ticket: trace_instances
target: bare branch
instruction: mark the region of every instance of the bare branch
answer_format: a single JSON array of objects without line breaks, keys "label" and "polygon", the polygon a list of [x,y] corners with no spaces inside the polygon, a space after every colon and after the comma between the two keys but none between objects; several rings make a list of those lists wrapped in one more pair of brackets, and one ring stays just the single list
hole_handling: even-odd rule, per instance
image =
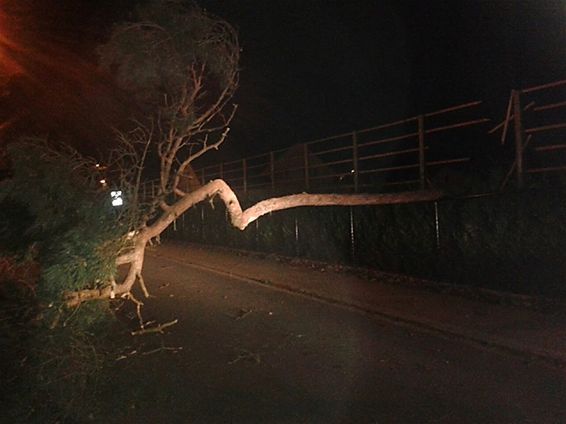
[{"label": "bare branch", "polygon": [[[178,187],[179,182],[183,174],[192,161],[200,157],[206,153],[211,150],[217,150],[220,146],[225,140],[230,130],[230,127],[226,127],[223,132],[215,143],[209,145],[205,142],[202,148],[197,152],[190,155],[186,160],[182,162],[177,171],[174,180],[172,187],[174,192]],[[234,110],[230,118],[230,120],[233,118],[237,105],[234,105]]]},{"label": "bare branch", "polygon": [[132,262],[135,258],[135,251],[131,251],[118,257],[116,260],[116,264],[117,266],[127,264]]},{"label": "bare branch", "polygon": [[249,224],[267,213],[292,208],[310,206],[351,206],[396,204],[431,201],[442,197],[442,191],[422,191],[388,194],[309,194],[305,193],[264,200],[243,211],[236,195],[225,181],[217,179],[210,182],[199,189],[185,195],[174,204],[170,206],[170,210],[159,218],[156,222],[144,230],[143,238],[152,238],[164,231],[177,217],[196,204],[218,196],[225,205],[233,226],[241,230],[245,229]]},{"label": "bare branch", "polygon": [[141,273],[139,273],[138,276],[139,283],[143,293],[146,298],[149,298],[150,296],[149,292],[145,284],[145,282]]},{"label": "bare branch", "polygon": [[144,328],[131,332],[131,334],[135,336],[138,335],[157,333],[163,334],[163,330],[174,325],[178,323],[178,319],[175,319],[175,320],[162,324],[155,326],[156,327]]}]

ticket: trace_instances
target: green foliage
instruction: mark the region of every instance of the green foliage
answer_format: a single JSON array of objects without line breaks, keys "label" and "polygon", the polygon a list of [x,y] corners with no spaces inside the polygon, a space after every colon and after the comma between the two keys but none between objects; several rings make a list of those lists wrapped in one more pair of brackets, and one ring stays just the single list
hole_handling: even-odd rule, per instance
[{"label": "green foliage", "polygon": [[[0,394],[10,405],[2,413],[11,422],[66,422],[70,418],[85,421],[96,411],[101,391],[111,390],[109,376],[120,345],[118,335],[123,335],[107,302],[88,302],[71,311],[61,304],[63,291],[87,288],[106,283],[115,273],[115,259],[121,247],[124,233],[128,228],[111,205],[109,193],[100,187],[94,165],[66,147],[54,149],[39,140],[27,140],[9,146],[9,152],[14,176],[0,185],[0,259],[19,257],[22,267],[32,259],[40,268],[40,282],[36,287],[28,281],[11,285],[6,282],[0,289],[0,342],[11,347],[10,354],[1,365],[0,370],[10,382],[10,390],[3,390]],[[15,283],[23,276],[15,274],[11,277]],[[11,266],[15,273],[21,268]]]},{"label": "green foliage", "polygon": [[46,310],[38,307],[31,298],[24,298],[17,292],[5,293],[0,299],[0,345],[11,347],[6,349],[0,367],[3,384],[0,388],[0,396],[3,400],[2,422],[25,423],[86,422],[101,414],[101,398],[112,391],[112,377],[116,369],[115,359],[123,347],[124,330],[114,318],[107,302],[90,302],[75,310],[59,310],[59,324],[54,328],[49,328],[44,318]]},{"label": "green foliage", "polygon": [[0,255],[17,255],[23,257],[29,246],[30,241],[26,236],[26,230],[31,227],[34,219],[24,204],[16,201],[15,199],[7,197],[8,183],[0,184]]},{"label": "green foliage", "polygon": [[208,14],[194,4],[178,0],[153,0],[137,8],[134,21],[115,25],[107,43],[99,47],[98,51],[102,67],[115,73],[119,84],[136,95],[141,101],[160,104],[167,95],[169,104],[176,102],[179,96],[189,94],[194,87],[187,86],[188,75],[192,67],[197,71],[204,66],[209,79],[213,79],[215,83],[208,85],[209,90],[217,89],[221,91],[230,78],[237,63],[233,63],[230,53],[229,43],[235,41],[228,38],[227,23]]},{"label": "green foliage", "polygon": [[0,191],[0,245],[5,251],[22,254],[26,252],[33,254],[41,266],[41,281],[37,294],[48,303],[59,300],[63,291],[91,287],[100,282],[106,282],[115,272],[115,258],[121,246],[122,237],[127,228],[119,223],[118,217],[111,206],[111,199],[107,192],[100,189],[93,167],[73,151],[55,151],[44,143],[28,141],[11,145],[9,153],[13,164],[14,177],[2,184]]},{"label": "green foliage", "polygon": [[563,218],[566,214],[565,192],[561,191],[531,191],[522,193],[511,193],[501,196],[441,203],[439,207],[441,228],[441,247],[436,267],[436,273],[447,279],[518,292],[557,294],[565,294],[563,259],[560,254],[566,247],[566,228]]},{"label": "green foliage", "polygon": [[49,411],[41,410],[56,407],[56,414],[62,417],[86,418],[90,414],[98,412],[98,401],[102,390],[111,390],[109,374],[120,345],[118,335],[125,335],[114,318],[107,302],[87,302],[74,311],[64,311],[61,316],[60,326],[50,331],[38,331],[30,341],[29,346],[30,361],[27,365],[29,370],[33,370],[33,374],[26,377],[24,384],[33,385],[33,396],[42,396],[34,403],[41,407],[32,412],[34,416],[40,417]]}]

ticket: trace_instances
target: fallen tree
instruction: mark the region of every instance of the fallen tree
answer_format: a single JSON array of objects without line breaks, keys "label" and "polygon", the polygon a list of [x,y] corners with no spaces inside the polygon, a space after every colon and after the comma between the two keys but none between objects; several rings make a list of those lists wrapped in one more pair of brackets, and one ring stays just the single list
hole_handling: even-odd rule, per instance
[{"label": "fallen tree", "polygon": [[125,279],[119,285],[114,281],[102,289],[88,290],[66,293],[65,297],[68,306],[75,306],[86,300],[105,298],[112,298],[117,295],[128,296],[135,282],[139,281],[144,294],[148,296],[142,275],[145,249],[151,239],[157,237],[182,214],[195,205],[206,200],[213,200],[217,195],[222,201],[226,208],[233,226],[241,230],[260,217],[271,212],[298,207],[377,205],[409,203],[435,200],[441,197],[441,193],[437,191],[421,191],[390,194],[309,194],[305,193],[269,199],[260,202],[243,211],[236,195],[224,180],[217,179],[210,182],[196,191],[183,195],[173,205],[161,205],[164,210],[153,224],[142,229],[135,235],[131,250],[115,259],[117,265],[129,264],[129,270]]},{"label": "fallen tree", "polygon": [[[125,278],[118,282],[111,278],[96,287],[65,292],[64,298],[67,306],[75,306],[87,300],[112,298],[119,296],[132,298],[131,291],[137,281],[147,297],[148,293],[144,283],[143,270],[145,250],[152,239],[158,237],[174,220],[198,203],[219,198],[224,204],[233,226],[243,231],[250,223],[267,213],[296,207],[341,205],[346,206],[392,204],[434,200],[442,195],[438,192],[421,191],[392,194],[298,194],[264,200],[243,211],[234,191],[222,180],[214,180],[192,191],[187,190],[181,182],[190,171],[192,162],[213,149],[218,149],[227,139],[237,108],[231,101],[238,85],[240,48],[236,31],[230,24],[193,5],[186,7],[181,0],[158,0],[138,9],[137,20],[115,26],[108,42],[99,48],[102,67],[114,73],[117,83],[132,93],[147,116],[137,120],[135,130],[120,133],[118,146],[109,162],[109,172],[124,191],[129,204],[128,237],[124,236],[123,246],[115,260],[115,264],[129,267]],[[142,184],[157,170],[159,183],[150,200],[141,195]]]}]

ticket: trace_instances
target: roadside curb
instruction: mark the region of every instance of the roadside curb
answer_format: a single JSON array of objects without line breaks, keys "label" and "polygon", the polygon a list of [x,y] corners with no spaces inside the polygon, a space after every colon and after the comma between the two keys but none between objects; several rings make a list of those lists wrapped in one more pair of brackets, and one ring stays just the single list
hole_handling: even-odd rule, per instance
[{"label": "roadside curb", "polygon": [[374,316],[401,326],[426,332],[470,343],[483,349],[489,349],[531,360],[536,360],[553,367],[566,368],[566,352],[539,350],[507,340],[492,337],[482,333],[466,331],[461,328],[446,325],[417,317],[413,317],[386,310],[372,305],[346,301],[329,296],[325,296],[318,293],[293,287],[267,280],[263,280],[205,265],[198,264],[153,252],[147,252],[152,256],[170,261],[197,269],[211,272],[226,277],[283,291],[292,294],[306,297],[321,302],[353,310]]},{"label": "roadside curb", "polygon": [[[222,246],[203,244],[193,245],[199,249],[203,248],[266,260],[274,260],[278,262],[284,262],[294,266],[303,266],[318,269],[326,269],[341,273],[359,276],[365,278],[375,278],[386,284],[416,288],[436,293],[448,294],[469,299],[484,301],[494,304],[515,306],[538,310],[544,310],[558,308],[566,308],[566,300],[557,300],[542,296],[514,293],[485,288],[446,283],[423,278],[393,273],[365,267],[337,264],[316,260],[286,256],[277,254],[238,249]],[[178,244],[188,244],[185,242],[180,242],[173,240],[169,243]]]}]

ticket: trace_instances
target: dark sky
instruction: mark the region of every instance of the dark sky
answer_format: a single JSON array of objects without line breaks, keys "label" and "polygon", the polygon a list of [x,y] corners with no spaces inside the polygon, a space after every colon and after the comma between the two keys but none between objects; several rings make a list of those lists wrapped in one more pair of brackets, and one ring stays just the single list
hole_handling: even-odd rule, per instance
[{"label": "dark sky", "polygon": [[250,1],[228,2],[210,0],[204,3],[211,10],[224,16],[239,27],[244,48],[241,99],[242,106],[241,121],[249,132],[252,146],[267,144],[286,144],[287,140],[302,141],[361,128],[471,100],[499,100],[504,106],[510,89],[566,78],[566,1],[531,1],[443,1],[363,0],[333,1],[325,0]]},{"label": "dark sky", "polygon": [[[566,78],[566,0],[418,1],[390,0],[203,0],[199,3],[209,11],[225,18],[238,28],[243,49],[241,83],[237,101],[240,105],[239,114],[233,126],[232,147],[225,150],[233,154],[248,154],[377,124],[466,101],[480,99],[488,101],[495,112],[504,107],[510,89]],[[39,3],[28,0],[0,0],[0,6],[18,4],[28,22],[22,32],[29,34],[28,39],[42,46],[58,46],[77,59],[74,72],[85,76],[84,81],[63,78],[57,91],[65,92],[65,83],[71,84],[67,96],[58,96],[48,90],[28,89],[25,94],[31,98],[20,102],[16,109],[28,107],[34,116],[38,108],[57,108],[56,103],[76,102],[71,121],[82,121],[87,130],[77,130],[78,137],[94,138],[109,115],[119,116],[99,92],[104,91],[93,66],[92,47],[106,35],[111,21],[124,19],[136,0],[45,0]],[[36,76],[36,84],[42,85],[41,76]],[[38,101],[42,94],[48,100]]]}]

